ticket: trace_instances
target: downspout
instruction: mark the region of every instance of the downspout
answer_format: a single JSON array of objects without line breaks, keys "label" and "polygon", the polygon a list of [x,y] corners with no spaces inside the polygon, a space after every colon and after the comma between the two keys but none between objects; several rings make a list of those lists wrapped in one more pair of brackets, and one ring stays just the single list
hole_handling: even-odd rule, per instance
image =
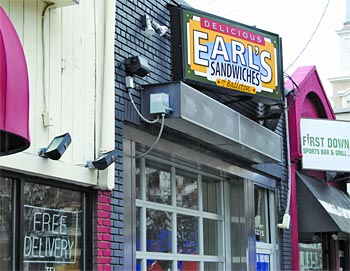
[{"label": "downspout", "polygon": [[[115,141],[114,130],[115,124],[114,122],[115,118],[114,107],[115,109],[114,100],[114,60],[114,45],[115,23],[115,12],[116,8],[115,1],[111,0],[105,0],[105,29],[104,52],[104,62],[103,81],[102,104],[101,108],[102,112],[101,117],[101,129],[100,154],[111,150],[115,148]],[[112,190],[114,187],[114,175],[115,169],[114,164],[104,169],[106,170],[99,171],[98,184],[98,189],[103,189]]]}]

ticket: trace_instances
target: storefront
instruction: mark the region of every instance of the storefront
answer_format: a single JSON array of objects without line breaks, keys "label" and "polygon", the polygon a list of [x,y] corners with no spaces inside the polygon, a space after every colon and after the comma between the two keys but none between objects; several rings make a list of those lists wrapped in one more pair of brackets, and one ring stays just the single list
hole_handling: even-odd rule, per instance
[{"label": "storefront", "polygon": [[[80,1],[40,1],[0,1],[0,271],[15,270],[37,271],[100,270],[101,266],[111,268],[111,260],[111,191],[114,187],[114,163],[116,159],[114,147],[114,103],[101,102],[102,91],[106,100],[113,100],[114,94],[113,75],[113,62],[110,66],[110,73],[100,71],[103,63],[101,47],[105,48],[106,58],[113,59],[114,9],[115,3],[90,0]],[[106,45],[95,35],[96,31],[106,33],[98,28],[105,29],[98,16],[104,16],[111,13],[112,22],[108,22],[112,41]],[[96,125],[107,134],[103,140],[97,131]],[[95,51],[99,51],[99,60],[95,58]],[[67,27],[74,20],[75,27]],[[106,90],[101,87],[102,77]],[[86,27],[90,22],[92,27]]]},{"label": "storefront", "polygon": [[131,35],[135,43],[123,41],[116,47],[117,68],[118,102],[120,118],[115,124],[123,138],[123,158],[124,202],[125,206],[124,223],[124,270],[278,270],[282,268],[280,254],[288,240],[277,226],[281,218],[284,203],[279,202],[288,183],[285,150],[285,120],[283,116],[283,87],[280,62],[280,39],[277,35],[185,7],[170,4],[163,7],[158,4],[157,8],[135,7],[140,17],[136,17],[136,23],[132,25],[128,7],[117,3],[117,12],[126,15],[117,21],[117,33],[122,37]]},{"label": "storefront", "polygon": [[276,230],[276,181],[245,169],[165,140],[160,140],[156,150],[141,158],[134,158],[142,154],[155,137],[131,127],[125,127],[124,146],[124,177],[127,182],[124,189],[126,203],[130,202],[125,211],[125,239],[126,243],[125,254],[133,257],[125,257],[125,269],[134,270],[249,270],[255,266],[259,270],[278,270],[278,242]]},{"label": "storefront", "polygon": [[293,90],[288,100],[289,108],[289,119],[292,185],[291,209],[293,241],[293,269],[306,270],[349,270],[350,266],[349,240],[350,236],[350,199],[346,192],[346,184],[349,180],[349,134],[350,128],[349,123],[335,120],[334,114],[320,82],[315,66],[299,68],[292,76],[292,80],[286,83],[286,88]]}]

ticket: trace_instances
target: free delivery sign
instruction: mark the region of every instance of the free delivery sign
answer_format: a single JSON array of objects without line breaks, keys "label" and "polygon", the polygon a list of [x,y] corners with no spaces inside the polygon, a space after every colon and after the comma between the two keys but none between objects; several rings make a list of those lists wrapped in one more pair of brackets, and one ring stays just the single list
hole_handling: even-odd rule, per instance
[{"label": "free delivery sign", "polygon": [[302,155],[302,165],[303,169],[309,169],[329,171],[350,172],[350,122],[319,119],[300,119],[300,142]]},{"label": "free delivery sign", "polygon": [[183,77],[181,79],[216,87],[212,89],[220,89],[230,95],[249,95],[256,98],[262,98],[270,100],[281,101],[280,66],[280,39],[277,35],[261,30],[211,15],[192,10],[182,9],[182,29],[181,36],[182,34]]}]

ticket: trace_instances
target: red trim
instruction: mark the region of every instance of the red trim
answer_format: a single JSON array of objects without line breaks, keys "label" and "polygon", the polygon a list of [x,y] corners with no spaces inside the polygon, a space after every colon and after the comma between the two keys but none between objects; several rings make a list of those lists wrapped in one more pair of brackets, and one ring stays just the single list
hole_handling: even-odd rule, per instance
[{"label": "red trim", "polygon": [[291,169],[291,217],[292,251],[292,270],[299,270],[298,228],[297,211],[296,180],[295,175],[299,165],[299,162],[302,157],[300,149],[300,119],[304,117],[314,118],[335,119],[335,115],[322,85],[315,66],[299,67],[292,76],[292,79],[298,87],[298,89],[290,79],[285,84],[285,89],[294,89],[295,96],[289,96],[288,101],[288,105],[289,109],[288,114],[290,149]]}]

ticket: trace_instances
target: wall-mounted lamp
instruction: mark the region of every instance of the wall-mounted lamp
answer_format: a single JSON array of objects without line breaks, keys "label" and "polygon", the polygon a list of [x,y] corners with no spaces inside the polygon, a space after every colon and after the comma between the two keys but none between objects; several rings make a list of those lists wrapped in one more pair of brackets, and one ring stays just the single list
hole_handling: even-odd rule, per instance
[{"label": "wall-mounted lamp", "polygon": [[151,18],[147,15],[145,15],[141,17],[141,24],[145,31],[145,35],[149,37],[152,36],[156,32],[161,36],[165,35],[168,29],[168,27],[164,26],[161,25],[156,22],[151,20]]},{"label": "wall-mounted lamp", "polygon": [[130,75],[137,75],[143,77],[147,75],[150,71],[150,68],[146,59],[140,56],[134,56],[127,58],[125,63],[126,65],[126,72]]},{"label": "wall-mounted lamp", "polygon": [[141,21],[142,27],[143,27],[145,31],[145,35],[148,37],[153,36],[155,34],[155,30],[152,26],[152,22],[149,16],[147,15],[145,15],[141,17]]},{"label": "wall-mounted lamp", "polygon": [[105,169],[113,163],[115,162],[118,156],[118,154],[117,150],[114,150],[104,153],[94,161],[87,161],[86,167],[93,169],[103,170]]},{"label": "wall-mounted lamp", "polygon": [[58,136],[55,137],[48,146],[47,148],[41,148],[39,152],[39,156],[44,158],[48,158],[54,160],[59,160],[70,144],[71,142],[71,137],[69,133],[65,133],[65,134]]}]

